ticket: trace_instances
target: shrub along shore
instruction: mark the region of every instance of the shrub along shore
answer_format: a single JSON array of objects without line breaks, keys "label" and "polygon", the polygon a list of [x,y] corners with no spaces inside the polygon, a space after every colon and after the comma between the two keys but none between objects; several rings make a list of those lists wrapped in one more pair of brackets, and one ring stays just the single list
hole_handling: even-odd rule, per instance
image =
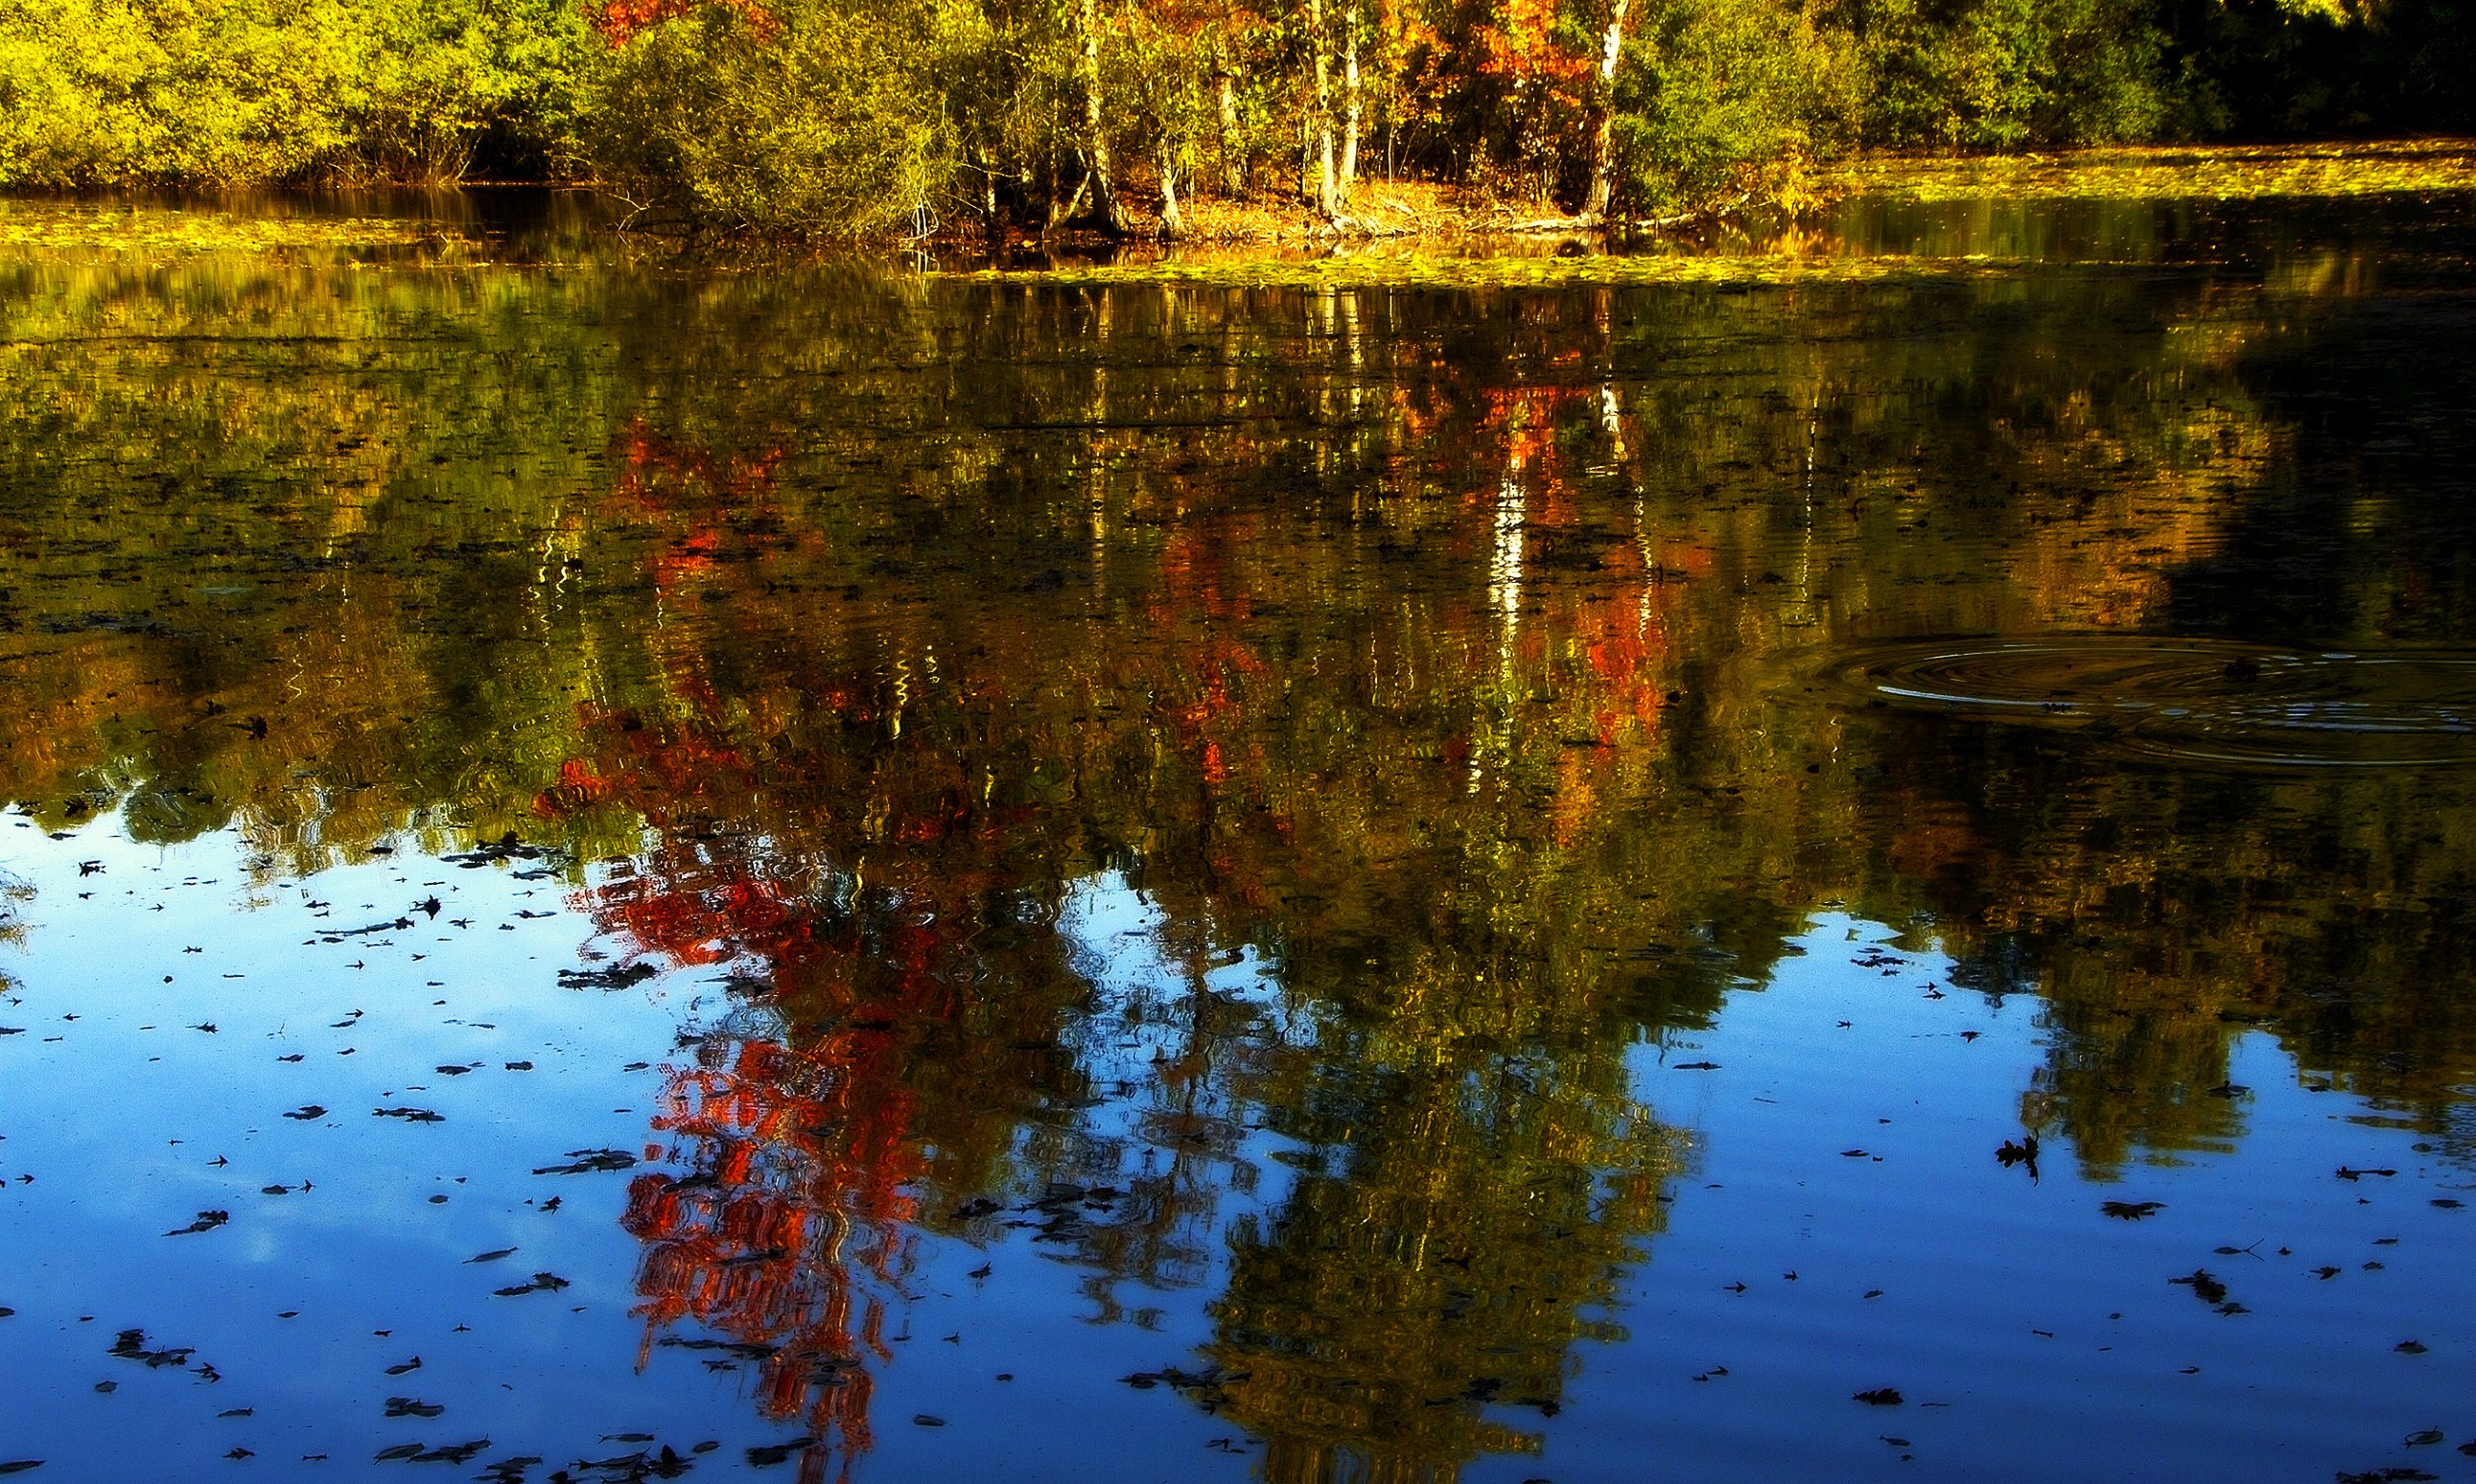
[{"label": "shrub along shore", "polygon": [[2053,145],[2464,130],[2476,122],[2476,25],[2464,0],[0,0],[0,190],[536,179],[591,182],[636,222],[830,238],[1077,230],[1119,235],[1249,237],[1684,220],[1750,206],[1795,206],[1820,192],[1829,162],[1859,149],[2017,151]]}]

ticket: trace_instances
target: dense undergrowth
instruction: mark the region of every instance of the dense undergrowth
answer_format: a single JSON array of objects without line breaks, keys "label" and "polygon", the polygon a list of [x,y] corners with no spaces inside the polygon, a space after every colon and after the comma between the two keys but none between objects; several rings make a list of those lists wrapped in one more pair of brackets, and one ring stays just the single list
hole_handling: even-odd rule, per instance
[{"label": "dense undergrowth", "polygon": [[653,221],[835,237],[985,226],[1183,235],[1200,201],[1303,201],[1321,223],[1375,232],[1360,182],[1412,179],[1588,216],[1644,216],[1810,196],[1820,164],[1860,147],[2013,151],[2054,144],[2464,129],[2476,110],[2459,82],[2476,57],[2459,0],[0,0],[0,187],[27,190],[512,178],[591,180]]}]

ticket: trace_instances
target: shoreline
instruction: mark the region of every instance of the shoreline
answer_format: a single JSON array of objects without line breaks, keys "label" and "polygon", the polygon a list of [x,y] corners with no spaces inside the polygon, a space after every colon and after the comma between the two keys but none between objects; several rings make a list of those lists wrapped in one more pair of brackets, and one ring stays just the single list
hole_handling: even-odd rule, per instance
[{"label": "shoreline", "polygon": [[[1043,234],[1011,229],[992,234],[971,219],[940,223],[923,236],[821,237],[679,223],[631,226],[593,186],[577,182],[471,181],[450,186],[288,187],[230,191],[173,186],[151,192],[0,193],[0,248],[172,252],[309,250],[487,252],[524,233],[543,233],[596,251],[772,260],[904,253],[1007,273],[1021,258],[1079,265],[1123,255],[1260,255],[1264,262],[1396,246],[1440,257],[1553,253],[1597,257],[1648,240],[1708,251],[1732,233],[1754,244],[1747,223],[1771,222],[1793,233],[1811,214],[1854,198],[1927,206],[1969,200],[2219,201],[2476,192],[2476,136],[2420,136],[2386,139],[2115,146],[2017,154],[1882,154],[1853,157],[1816,169],[1792,209],[1746,193],[1666,216],[1596,218],[1459,186],[1428,182],[1360,182],[1345,213],[1328,220],[1300,199],[1206,197],[1182,203],[1183,232],[1164,237],[1156,210],[1130,208],[1128,231],[1112,235],[1082,224]],[[548,204],[536,212],[505,210],[529,193]]]}]

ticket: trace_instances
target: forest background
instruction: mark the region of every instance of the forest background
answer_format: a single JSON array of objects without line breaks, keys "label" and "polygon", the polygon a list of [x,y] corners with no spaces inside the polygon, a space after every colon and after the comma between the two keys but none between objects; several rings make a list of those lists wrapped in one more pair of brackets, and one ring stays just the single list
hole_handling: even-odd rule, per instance
[{"label": "forest background", "polygon": [[1321,221],[1347,226],[1362,181],[1416,181],[1601,219],[1799,201],[1817,162],[1856,148],[2018,150],[2058,144],[2463,130],[2476,111],[2476,29],[2463,0],[0,0],[0,188],[23,190],[556,179],[595,183],[650,219],[824,236],[1071,226],[1177,235],[1196,199],[1303,202]]}]

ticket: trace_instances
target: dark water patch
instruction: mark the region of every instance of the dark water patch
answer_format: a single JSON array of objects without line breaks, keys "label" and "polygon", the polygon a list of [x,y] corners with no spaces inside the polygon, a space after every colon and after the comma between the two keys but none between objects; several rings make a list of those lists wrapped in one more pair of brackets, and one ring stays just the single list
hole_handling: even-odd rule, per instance
[{"label": "dark water patch", "polygon": [[2224,640],[2068,634],[2021,639],[1925,640],[1865,650],[1833,665],[1835,680],[1867,699],[1898,708],[2083,735],[2109,748],[2184,763],[2269,768],[2454,767],[2476,763],[2476,654],[2420,651],[2380,653],[2289,650]]}]

